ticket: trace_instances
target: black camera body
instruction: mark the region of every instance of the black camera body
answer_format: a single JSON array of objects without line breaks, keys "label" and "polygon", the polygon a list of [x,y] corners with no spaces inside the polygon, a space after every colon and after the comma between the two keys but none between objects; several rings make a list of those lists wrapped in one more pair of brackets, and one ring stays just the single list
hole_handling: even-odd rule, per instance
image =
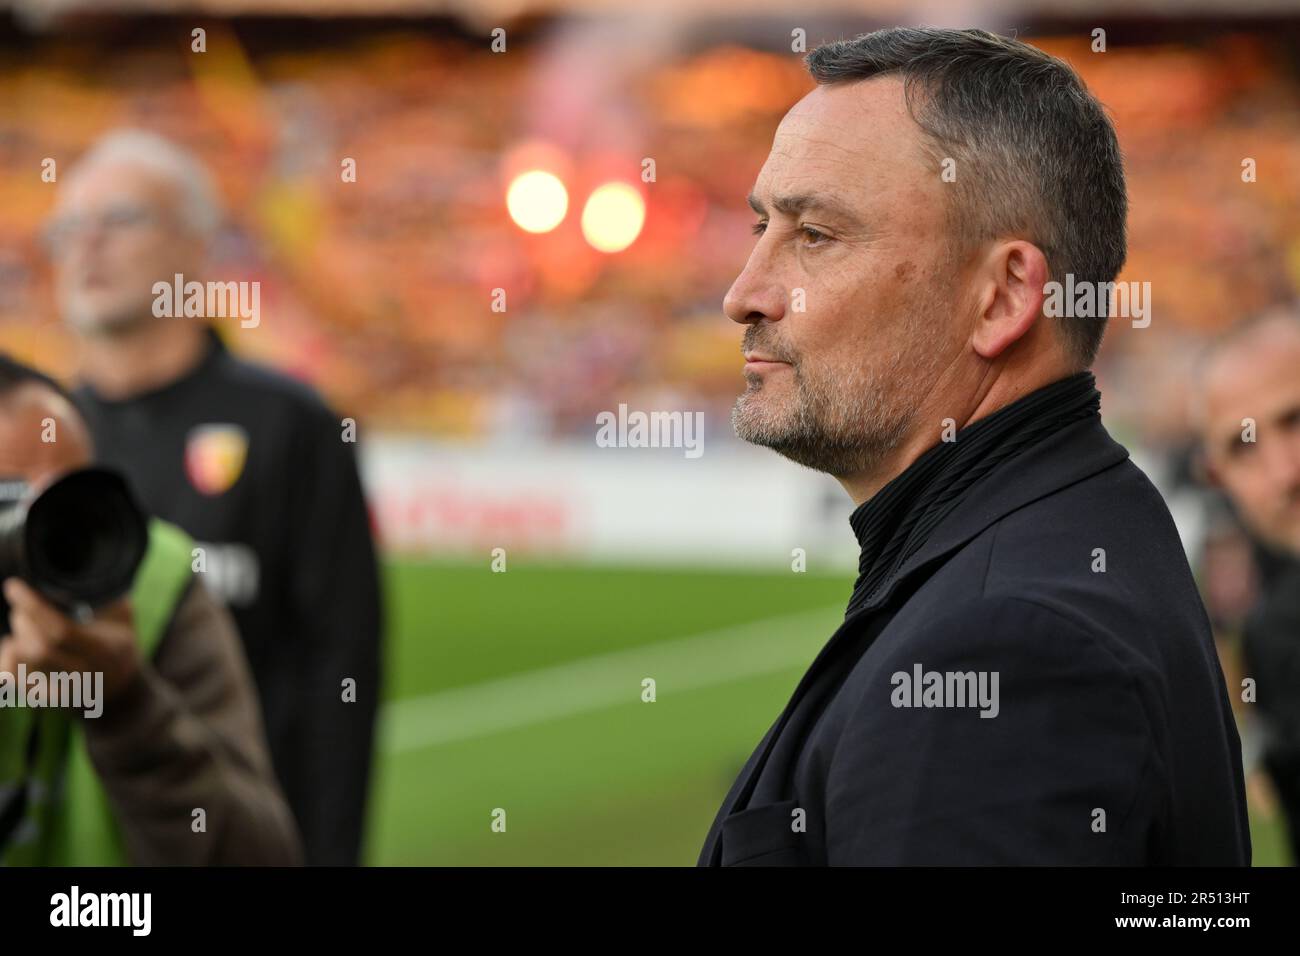
[{"label": "black camera body", "polygon": [[[95,608],[128,592],[148,546],[148,531],[145,517],[120,473],[101,467],[90,467],[67,473],[34,495],[23,479],[0,479],[0,579],[19,576],[60,609],[71,614]],[[8,634],[9,606],[0,593],[0,622]]]}]

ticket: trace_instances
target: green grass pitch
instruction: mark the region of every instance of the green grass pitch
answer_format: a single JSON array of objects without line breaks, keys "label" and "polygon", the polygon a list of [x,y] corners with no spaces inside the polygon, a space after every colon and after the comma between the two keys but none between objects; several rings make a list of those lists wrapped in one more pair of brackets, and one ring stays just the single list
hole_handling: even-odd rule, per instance
[{"label": "green grass pitch", "polygon": [[[839,620],[852,584],[852,576],[512,561],[507,573],[490,573],[486,559],[480,563],[391,561],[386,565],[389,624],[384,697],[368,835],[367,863],[386,865],[693,865],[712,817],[735,775]],[[1287,861],[1280,822],[1251,821],[1257,866]],[[655,703],[642,702],[642,680],[655,680]],[[505,832],[493,832],[494,811],[504,811]]]}]

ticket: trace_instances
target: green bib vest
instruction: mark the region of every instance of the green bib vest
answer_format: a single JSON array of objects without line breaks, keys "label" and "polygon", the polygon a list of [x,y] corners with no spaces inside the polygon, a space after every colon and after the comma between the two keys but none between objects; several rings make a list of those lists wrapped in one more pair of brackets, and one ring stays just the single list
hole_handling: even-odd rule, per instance
[{"label": "green bib vest", "polygon": [[[84,739],[81,723],[84,719],[64,710],[0,707],[0,806],[25,787],[27,793],[25,814],[0,849],[0,865],[116,866],[129,864],[107,795],[95,774]],[[153,655],[191,579],[191,539],[177,527],[157,519],[150,520],[148,549],[134,580],[130,595],[141,656],[148,661]]]}]

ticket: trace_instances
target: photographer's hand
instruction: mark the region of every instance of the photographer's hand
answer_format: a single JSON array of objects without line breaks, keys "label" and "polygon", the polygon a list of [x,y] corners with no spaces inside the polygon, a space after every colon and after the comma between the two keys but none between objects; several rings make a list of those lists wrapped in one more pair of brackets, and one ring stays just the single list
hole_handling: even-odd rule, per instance
[{"label": "photographer's hand", "polygon": [[22,580],[10,577],[4,581],[4,595],[11,605],[10,620],[12,635],[0,643],[0,669],[15,672],[21,662],[30,670],[77,672],[103,672],[104,699],[111,701],[137,674],[141,665],[132,612],[128,601],[123,599],[100,609],[90,621],[80,623],[65,615]]}]

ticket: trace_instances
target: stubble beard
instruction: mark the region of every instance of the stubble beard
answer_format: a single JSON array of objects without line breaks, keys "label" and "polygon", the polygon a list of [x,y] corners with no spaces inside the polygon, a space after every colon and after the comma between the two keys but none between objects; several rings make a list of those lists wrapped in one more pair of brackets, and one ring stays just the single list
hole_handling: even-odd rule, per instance
[{"label": "stubble beard", "polygon": [[70,296],[62,304],[63,320],[80,335],[94,337],[112,337],[133,332],[149,323],[154,317],[151,310],[151,300],[129,301],[93,305],[80,297]]},{"label": "stubble beard", "polygon": [[[739,439],[766,447],[803,466],[841,478],[873,472],[911,433],[920,405],[933,382],[936,354],[934,348],[899,348],[882,361],[813,376],[797,359],[790,364],[794,387],[766,384],[758,374],[747,374],[748,386],[732,408],[732,424]],[[782,388],[786,395],[770,394]]]}]

